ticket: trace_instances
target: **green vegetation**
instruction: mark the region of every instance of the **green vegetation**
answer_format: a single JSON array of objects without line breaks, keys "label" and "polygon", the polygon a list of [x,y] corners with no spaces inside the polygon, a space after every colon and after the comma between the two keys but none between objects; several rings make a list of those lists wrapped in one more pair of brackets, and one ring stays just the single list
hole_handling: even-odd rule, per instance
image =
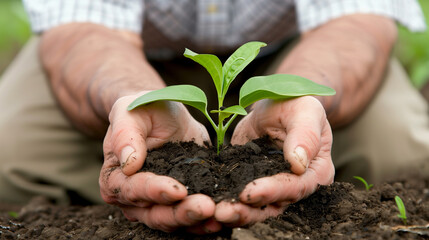
[{"label": "green vegetation", "polygon": [[[422,33],[413,33],[409,31],[403,26],[399,26],[398,33],[398,42],[395,49],[395,54],[403,65],[409,74],[412,81],[415,87],[419,88],[423,87],[425,83],[429,81],[429,29]],[[419,0],[420,4],[426,18],[426,24],[429,28],[429,1],[425,0]]]},{"label": "green vegetation", "polygon": [[0,75],[17,53],[22,46],[29,38],[31,34],[30,26],[25,12],[23,7],[21,1],[17,0],[1,0],[0,3]]},{"label": "green vegetation", "polygon": [[[335,94],[334,90],[328,87],[317,84],[305,78],[293,75],[281,74],[254,77],[247,80],[240,89],[239,105],[226,107],[222,105],[230,85],[237,75],[256,57],[259,52],[260,48],[267,45],[261,42],[249,42],[238,48],[226,61],[223,66],[221,62],[217,56],[209,54],[198,54],[188,49],[185,50],[184,55],[205,67],[211,76],[217,91],[218,99],[218,109],[210,112],[218,114],[218,125],[213,121],[207,110],[207,99],[205,93],[200,89],[191,85],[177,85],[168,87],[150,92],[141,96],[129,105],[128,110],[156,101],[164,100],[175,101],[194,107],[202,112],[210,122],[217,134],[217,153],[223,144],[225,133],[233,120],[239,115],[247,115],[245,108],[257,101],[263,99],[288,99],[301,96],[310,95],[321,95],[326,96]],[[227,120],[226,124],[223,123]]]},{"label": "green vegetation", "polygon": [[366,180],[361,177],[357,176],[354,176],[354,178],[360,181],[365,185],[366,191],[369,191],[373,186],[373,184],[368,184]]},{"label": "green vegetation", "polygon": [[399,214],[397,216],[403,221],[404,225],[408,225],[407,224],[406,209],[402,200],[399,196],[395,196],[395,201],[399,210]]},{"label": "green vegetation", "polygon": [[13,218],[18,218],[19,214],[17,212],[13,211],[10,211],[9,210],[8,215]]}]

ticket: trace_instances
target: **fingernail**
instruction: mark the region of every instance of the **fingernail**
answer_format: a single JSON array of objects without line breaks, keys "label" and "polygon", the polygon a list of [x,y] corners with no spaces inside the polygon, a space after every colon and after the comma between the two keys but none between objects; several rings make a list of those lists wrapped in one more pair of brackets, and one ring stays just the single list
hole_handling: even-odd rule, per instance
[{"label": "fingernail", "polygon": [[192,220],[197,221],[201,220],[201,218],[200,214],[195,213],[197,212],[192,211],[188,211],[187,214],[188,217]]},{"label": "fingernail", "polygon": [[166,202],[171,203],[175,201],[167,194],[168,193],[163,192],[162,191],[161,196]]},{"label": "fingernail", "polygon": [[121,163],[121,169],[123,169],[127,164],[127,163],[131,156],[135,151],[131,146],[128,146],[124,147],[121,153],[120,161]]},{"label": "fingernail", "polygon": [[208,234],[220,231],[222,229],[222,225],[218,222],[213,217],[205,221],[203,228],[204,232]]},{"label": "fingernail", "polygon": [[301,147],[297,147],[294,152],[297,160],[300,162],[305,169],[308,168],[309,163],[307,158],[307,154],[305,150]]}]

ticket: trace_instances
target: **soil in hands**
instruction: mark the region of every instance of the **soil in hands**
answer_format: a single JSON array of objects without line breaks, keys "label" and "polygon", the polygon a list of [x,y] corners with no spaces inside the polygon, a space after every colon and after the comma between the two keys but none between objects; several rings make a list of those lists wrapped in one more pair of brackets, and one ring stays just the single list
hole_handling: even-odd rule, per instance
[{"label": "soil in hands", "polygon": [[[290,206],[280,216],[268,219],[264,222],[240,228],[226,229],[218,233],[205,236],[195,236],[183,232],[167,233],[151,229],[140,223],[127,221],[117,207],[107,205],[87,206],[57,206],[42,198],[36,198],[27,205],[22,207],[0,204],[0,239],[168,239],[214,239],[218,240],[231,239],[245,240],[264,239],[428,239],[429,236],[406,232],[398,232],[393,227],[404,224],[397,216],[398,210],[394,200],[395,195],[401,196],[407,210],[408,224],[426,226],[429,222],[429,178],[409,174],[381,184],[377,184],[369,191],[355,188],[353,184],[337,182],[329,186],[321,186],[313,195]],[[202,192],[211,196],[215,199],[236,199],[239,193],[247,182],[264,175],[262,169],[276,169],[280,173],[285,165],[282,154],[268,144],[266,151],[261,143],[255,142],[235,153],[229,147],[222,153],[226,156],[217,157],[215,153],[203,153],[186,143],[168,147],[167,153],[157,150],[151,152],[147,166],[151,169],[151,161],[165,161],[164,168],[153,171],[175,177],[188,187],[189,192]],[[259,155],[269,163],[274,162],[271,156],[278,158],[281,166],[262,167],[258,165],[260,160],[245,160],[244,152]],[[169,155],[179,164],[170,164]],[[242,182],[236,179],[245,177],[251,175]],[[173,153],[173,148],[182,149],[177,153]],[[185,173],[181,173],[181,168],[188,169]],[[10,214],[13,210],[19,215]],[[235,189],[232,194],[228,189]],[[225,157],[231,153],[232,157]],[[361,187],[360,182],[355,183]]]},{"label": "soil in hands", "polygon": [[156,150],[150,151],[143,167],[141,171],[146,171],[175,178],[187,188],[188,194],[201,193],[212,197],[216,203],[222,200],[231,201],[237,201],[239,193],[244,189],[245,185],[257,178],[274,175],[281,172],[289,172],[290,164],[284,160],[283,152],[275,148],[267,138],[261,138],[241,146],[228,146],[217,155],[215,147],[206,148],[198,145],[192,142],[172,143],[168,143]]}]

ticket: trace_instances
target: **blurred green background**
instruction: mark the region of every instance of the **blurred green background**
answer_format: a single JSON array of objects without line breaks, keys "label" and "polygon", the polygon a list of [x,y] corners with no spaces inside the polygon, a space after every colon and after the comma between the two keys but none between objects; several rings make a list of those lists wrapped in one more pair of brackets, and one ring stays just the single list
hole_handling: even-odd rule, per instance
[{"label": "blurred green background", "polygon": [[18,52],[21,47],[28,39],[31,35],[31,32],[28,20],[24,9],[20,0],[0,0],[0,75]]},{"label": "blurred green background", "polygon": [[420,4],[423,10],[426,20],[427,30],[422,33],[413,33],[409,32],[405,27],[399,26],[399,34],[398,43],[395,49],[395,54],[403,64],[408,72],[414,84],[417,88],[421,88],[429,79],[429,10],[429,0],[419,0]]},{"label": "blurred green background", "polygon": [[[20,0],[0,0],[0,75],[12,60],[22,46],[28,39],[31,35],[31,32],[25,11]],[[411,33],[400,25],[398,43],[394,53],[401,61],[410,75],[414,85],[418,88],[422,87],[425,82],[429,80],[429,30],[423,33]],[[426,23],[429,27],[429,0],[419,0],[426,17]]]}]

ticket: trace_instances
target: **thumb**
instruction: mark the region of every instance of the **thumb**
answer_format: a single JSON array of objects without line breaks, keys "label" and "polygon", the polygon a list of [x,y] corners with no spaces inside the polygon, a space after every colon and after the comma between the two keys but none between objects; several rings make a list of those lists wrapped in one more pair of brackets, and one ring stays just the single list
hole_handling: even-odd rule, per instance
[{"label": "thumb", "polygon": [[257,133],[255,129],[256,124],[254,120],[254,112],[251,112],[241,120],[237,125],[234,130],[231,140],[231,144],[234,145],[243,145],[250,141],[259,137],[260,137]]},{"label": "thumb", "polygon": [[313,158],[309,157],[311,158],[308,157],[309,155],[304,147],[298,146],[293,149],[293,147],[289,146],[287,146],[285,141],[284,151],[284,155],[285,159],[287,159],[291,165],[291,171],[296,174],[300,175],[304,173],[308,167],[311,159]]},{"label": "thumb", "polygon": [[[147,149],[145,144],[135,144],[131,141],[130,143],[121,149],[120,152],[119,158],[120,164],[122,171],[125,175],[131,175],[135,173],[142,168],[145,159],[147,155]],[[143,141],[140,142],[144,142],[144,139]]]},{"label": "thumb", "polygon": [[145,120],[141,120],[136,121],[138,112],[130,113],[126,112],[123,114],[119,114],[111,120],[111,134],[106,135],[105,143],[109,143],[111,149],[115,155],[119,160],[121,169],[124,174],[128,176],[132,175],[142,168],[145,159],[147,155],[147,151],[146,138],[148,130],[151,126]]},{"label": "thumb", "polygon": [[114,153],[118,158],[120,163],[121,169],[124,174],[128,176],[133,174],[142,168],[145,159],[147,155],[147,149],[146,142],[142,133],[141,135],[138,131],[134,131],[126,127],[123,127],[116,136],[114,148]]},{"label": "thumb", "polygon": [[[322,107],[317,104],[312,103],[313,99],[309,99],[302,102],[305,106],[300,109],[306,109],[304,110],[295,112],[294,116],[291,117],[286,125],[286,129],[288,129],[288,133],[283,144],[284,156],[290,163],[292,172],[299,175],[304,173],[308,167],[312,159],[316,157],[320,151],[322,145],[321,140],[323,127],[326,121],[326,115]],[[321,103],[314,99],[316,101],[320,104]]]}]

